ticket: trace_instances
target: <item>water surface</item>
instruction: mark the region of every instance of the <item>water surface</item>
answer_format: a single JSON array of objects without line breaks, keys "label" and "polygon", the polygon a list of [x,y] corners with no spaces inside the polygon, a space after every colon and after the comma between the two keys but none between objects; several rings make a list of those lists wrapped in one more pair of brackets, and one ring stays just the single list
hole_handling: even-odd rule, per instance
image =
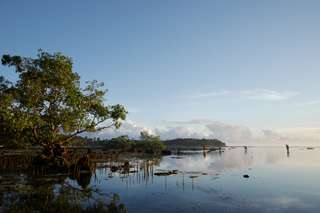
[{"label": "water surface", "polygon": [[[49,189],[57,194],[61,186],[68,186],[83,190],[90,189],[98,192],[99,196],[91,192],[93,198],[109,197],[115,194],[119,195],[120,201],[129,212],[244,212],[318,212],[320,205],[320,148],[310,149],[303,147],[291,148],[289,155],[284,148],[274,147],[249,147],[246,152],[242,147],[236,148],[227,147],[223,152],[216,151],[207,153],[199,152],[192,152],[177,156],[177,155],[166,156],[159,159],[130,159],[130,171],[119,170],[111,172],[110,167],[120,165],[124,161],[99,163],[93,173],[80,181],[74,178],[67,177],[48,183],[53,186]],[[170,170],[179,170],[176,174],[165,176],[153,175]],[[2,188],[2,200],[8,199],[8,189]],[[16,181],[23,186],[26,182],[20,181],[22,177],[28,178],[21,174]],[[10,202],[2,201],[2,205],[11,205]],[[242,176],[248,175],[249,179]],[[6,176],[2,173],[2,179]]]}]

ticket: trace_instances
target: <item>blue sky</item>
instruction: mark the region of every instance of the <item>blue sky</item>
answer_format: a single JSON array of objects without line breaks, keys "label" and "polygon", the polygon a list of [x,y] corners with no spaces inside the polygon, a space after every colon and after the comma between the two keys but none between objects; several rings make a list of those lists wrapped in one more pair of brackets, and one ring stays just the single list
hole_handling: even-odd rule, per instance
[{"label": "blue sky", "polygon": [[[122,103],[129,108],[129,120],[143,126],[155,127],[169,121],[187,121],[203,119],[262,129],[274,129],[311,127],[316,129],[320,124],[320,83],[320,41],[320,1],[296,0],[269,1],[203,0],[183,0],[89,1],[34,1],[1,0],[0,13],[1,25],[0,38],[0,54],[16,54],[35,57],[38,47],[50,52],[61,52],[73,58],[75,69],[82,77],[83,81],[93,79],[104,81],[110,93],[106,100],[111,103]],[[15,78],[6,68],[0,67],[0,73],[11,79]]]}]

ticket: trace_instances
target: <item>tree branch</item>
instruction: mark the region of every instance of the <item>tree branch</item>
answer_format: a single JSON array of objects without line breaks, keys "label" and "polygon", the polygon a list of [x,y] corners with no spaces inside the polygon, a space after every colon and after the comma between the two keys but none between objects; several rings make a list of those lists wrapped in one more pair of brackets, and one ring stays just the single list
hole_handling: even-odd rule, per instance
[{"label": "tree branch", "polygon": [[[68,136],[63,140],[58,143],[61,145],[63,145],[68,142],[76,136],[80,134],[89,130],[89,126],[88,128],[86,128],[82,130],[77,131],[74,133]],[[96,131],[100,131],[104,129],[110,128],[110,127],[114,126],[114,125],[113,121],[111,124],[107,126],[101,127],[95,130]],[[97,125],[103,122],[105,121],[101,121],[97,123]]]}]

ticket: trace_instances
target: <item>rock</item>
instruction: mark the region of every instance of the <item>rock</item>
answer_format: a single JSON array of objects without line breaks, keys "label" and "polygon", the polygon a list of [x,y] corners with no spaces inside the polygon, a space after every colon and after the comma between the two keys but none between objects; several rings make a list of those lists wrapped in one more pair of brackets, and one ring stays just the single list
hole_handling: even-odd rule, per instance
[{"label": "rock", "polygon": [[169,150],[164,150],[160,153],[162,153],[162,155],[171,155],[173,153]]},{"label": "rock", "polygon": [[111,166],[110,170],[112,171],[110,172],[114,172],[118,171],[119,167],[115,166]]},{"label": "rock", "polygon": [[243,174],[243,178],[249,178],[249,175],[245,174],[244,176]]},{"label": "rock", "polygon": [[174,174],[178,174],[178,170],[172,170],[173,175]]},{"label": "rock", "polygon": [[179,156],[174,156],[170,158],[174,159],[183,159],[185,157]]},{"label": "rock", "polygon": [[129,161],[126,161],[123,166],[126,167],[130,168],[128,167],[130,167]]},{"label": "rock", "polygon": [[170,170],[172,171],[168,170],[170,171],[158,172],[154,173],[154,175],[159,176],[165,176],[174,175],[178,174],[178,170]]},{"label": "rock", "polygon": [[159,176],[167,176],[171,174],[172,173],[166,172],[158,172],[154,173],[154,175]]}]

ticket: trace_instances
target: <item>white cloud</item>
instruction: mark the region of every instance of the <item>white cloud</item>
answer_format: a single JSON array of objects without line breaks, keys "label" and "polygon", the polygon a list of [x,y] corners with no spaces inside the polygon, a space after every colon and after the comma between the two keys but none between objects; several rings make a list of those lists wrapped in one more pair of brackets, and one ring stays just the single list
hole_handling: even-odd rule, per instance
[{"label": "white cloud", "polygon": [[184,138],[209,138],[211,133],[205,126],[166,126],[168,127],[156,128],[155,129],[155,133],[161,136],[161,138],[165,139]]},{"label": "white cloud", "polygon": [[252,90],[242,91],[241,90],[240,95],[250,100],[272,101],[275,101],[286,100],[295,96],[299,95],[299,92],[293,91],[278,91],[262,89],[255,89],[257,90]]},{"label": "white cloud", "polygon": [[125,135],[129,136],[131,138],[139,138],[141,130],[142,131],[146,131],[152,134],[154,134],[153,130],[152,129],[141,126],[140,126],[129,120],[125,121],[124,121],[119,129],[111,128],[105,129],[101,131],[94,133],[87,133],[86,135],[90,137],[98,137],[102,139],[107,138],[112,138],[120,136]]},{"label": "white cloud", "polygon": [[116,130],[112,129],[108,129],[100,132],[88,135],[93,137],[108,138],[116,137],[122,135],[127,135],[132,138],[138,138],[141,131],[149,131],[150,133],[159,135],[162,139],[185,138],[217,138],[227,143],[227,145],[273,145],[273,146],[286,144],[297,145],[320,145],[320,128],[294,128],[274,130],[266,129],[255,129],[238,125],[232,125],[206,119],[195,119],[188,121],[163,121],[161,124],[154,128],[150,128],[138,125],[131,121],[124,122],[120,129]]},{"label": "white cloud", "polygon": [[251,141],[253,136],[251,131],[249,128],[241,126],[234,125],[230,125],[216,122],[212,122],[212,123],[206,125],[206,126],[211,132],[210,138],[217,138],[224,141],[231,143],[244,143],[250,140]]},{"label": "white cloud", "polygon": [[238,90],[240,91],[233,90],[235,91],[229,90],[219,90],[205,93],[201,93],[190,96],[190,97],[195,98],[205,98],[210,97],[215,98],[219,97],[232,98],[237,98],[249,100],[262,101],[277,101],[286,100],[296,96],[300,94],[299,92],[295,91],[278,91],[266,89],[255,89],[251,90]]},{"label": "white cloud", "polygon": [[320,100],[315,100],[311,101],[305,102],[298,104],[300,105],[304,105],[302,106],[309,105],[316,105],[320,104]]}]

